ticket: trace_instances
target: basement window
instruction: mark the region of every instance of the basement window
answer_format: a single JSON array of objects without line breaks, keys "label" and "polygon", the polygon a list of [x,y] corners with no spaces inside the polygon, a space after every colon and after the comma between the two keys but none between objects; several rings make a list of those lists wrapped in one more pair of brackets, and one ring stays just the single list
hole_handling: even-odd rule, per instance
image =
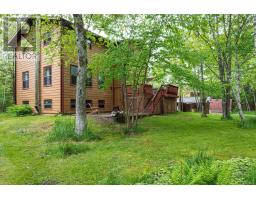
[{"label": "basement window", "polygon": [[23,85],[23,89],[28,89],[29,87],[29,72],[27,71],[22,73]]},{"label": "basement window", "polygon": [[22,104],[25,105],[29,105],[29,101],[25,100],[27,101],[22,101]]},{"label": "basement window", "polygon": [[52,82],[52,67],[50,66],[46,66],[44,69],[44,86],[51,86]]},{"label": "basement window", "polygon": [[105,108],[105,100],[98,100],[98,107],[101,108]]},{"label": "basement window", "polygon": [[52,100],[51,99],[48,99],[44,100],[44,108],[47,109],[51,109],[52,107]]},{"label": "basement window", "polygon": [[91,108],[93,104],[92,105],[92,100],[86,100],[86,108],[89,109]]},{"label": "basement window", "polygon": [[71,99],[70,102],[70,107],[72,108],[76,108],[76,100],[75,99]]},{"label": "basement window", "polygon": [[77,78],[78,68],[77,66],[73,65],[71,65],[70,71],[70,75],[71,85],[76,85]]}]

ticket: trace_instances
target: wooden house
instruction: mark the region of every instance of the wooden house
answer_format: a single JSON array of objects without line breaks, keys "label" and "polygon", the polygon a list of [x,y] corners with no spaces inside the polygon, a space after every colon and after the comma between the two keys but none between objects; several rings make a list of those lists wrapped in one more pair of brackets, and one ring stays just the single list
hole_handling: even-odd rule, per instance
[{"label": "wooden house", "polygon": [[[54,23],[54,29],[44,33],[37,45],[38,49],[37,53],[30,51],[25,51],[22,47],[22,41],[33,37],[36,29],[32,19],[28,19],[27,22],[30,26],[30,31],[23,33],[20,29],[8,43],[14,47],[15,55],[15,86],[16,84],[15,98],[16,104],[28,104],[34,108],[39,113],[74,113],[76,104],[75,93],[76,84],[77,62],[76,58],[70,62],[66,62],[65,57],[66,52],[61,45],[55,51],[50,60],[48,54],[44,51],[51,42],[56,39],[61,40],[64,28],[72,29],[72,25],[69,21],[62,19],[58,20],[58,23]],[[86,98],[85,107],[89,112],[92,108],[96,108],[101,112],[110,112],[115,108],[122,110],[124,106],[120,81],[116,80],[112,80],[112,84],[107,88],[102,89],[102,85],[105,80],[99,75],[88,72],[86,83]],[[175,112],[176,110],[177,87],[173,86],[166,87],[162,86],[156,94],[153,93],[152,86],[145,85],[140,92],[144,93],[144,102],[140,108],[140,112],[160,113]],[[99,42],[100,35],[92,33],[96,39],[95,41],[88,41],[88,63],[94,54],[103,53],[107,48]]]}]

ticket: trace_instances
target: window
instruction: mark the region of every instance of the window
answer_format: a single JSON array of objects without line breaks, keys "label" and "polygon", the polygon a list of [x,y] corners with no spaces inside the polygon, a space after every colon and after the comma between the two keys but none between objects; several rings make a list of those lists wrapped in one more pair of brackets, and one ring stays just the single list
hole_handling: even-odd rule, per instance
[{"label": "window", "polygon": [[52,67],[50,66],[48,66],[44,68],[44,85],[46,86],[50,86],[52,83]]},{"label": "window", "polygon": [[75,99],[71,99],[70,104],[71,109],[72,108],[76,108],[76,100]]},{"label": "window", "polygon": [[49,109],[52,108],[52,100],[51,99],[48,99],[44,100],[44,107],[45,109]]},{"label": "window", "polygon": [[105,108],[105,100],[98,100],[98,107],[101,108]]},{"label": "window", "polygon": [[22,104],[25,105],[29,105],[29,101],[25,100],[27,101],[22,101]]},{"label": "window", "polygon": [[70,75],[71,75],[70,79],[71,81],[71,85],[76,85],[77,76],[78,68],[77,66],[73,65],[72,64],[70,71]]},{"label": "window", "polygon": [[92,75],[91,70],[88,70],[87,72],[86,85],[87,87],[91,87],[92,85]]},{"label": "window", "polygon": [[49,32],[45,33],[44,32],[43,38],[43,42],[44,46],[47,46],[51,41],[51,33]]},{"label": "window", "polygon": [[99,75],[98,78],[98,86],[100,89],[104,87],[104,83],[105,81],[103,75]]},{"label": "window", "polygon": [[29,72],[27,71],[22,73],[23,83],[23,89],[28,89],[29,87]]},{"label": "window", "polygon": [[92,100],[86,100],[86,108],[88,109],[92,107]]}]

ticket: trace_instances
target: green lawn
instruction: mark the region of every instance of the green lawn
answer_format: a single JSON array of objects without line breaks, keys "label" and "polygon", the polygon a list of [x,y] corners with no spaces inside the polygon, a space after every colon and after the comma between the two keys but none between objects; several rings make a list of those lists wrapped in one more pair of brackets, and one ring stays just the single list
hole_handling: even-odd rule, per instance
[{"label": "green lawn", "polygon": [[256,158],[256,133],[255,129],[239,129],[237,115],[230,121],[224,121],[220,120],[220,115],[211,115],[207,118],[202,119],[198,113],[178,113],[169,115],[146,117],[140,121],[140,126],[144,131],[134,136],[125,136],[119,133],[118,127],[111,125],[101,124],[90,118],[90,125],[93,131],[102,135],[103,139],[99,141],[83,142],[79,144],[89,146],[89,150],[84,153],[77,154],[62,158],[47,154],[47,150],[59,144],[56,143],[50,143],[46,141],[47,136],[53,124],[56,117],[50,116],[40,116],[12,117],[2,114],[0,116],[0,184],[134,184],[140,181],[141,177],[149,172],[156,171],[165,166],[172,160],[181,159],[199,151],[206,151],[210,154],[219,159],[227,159],[233,157],[249,157]]}]

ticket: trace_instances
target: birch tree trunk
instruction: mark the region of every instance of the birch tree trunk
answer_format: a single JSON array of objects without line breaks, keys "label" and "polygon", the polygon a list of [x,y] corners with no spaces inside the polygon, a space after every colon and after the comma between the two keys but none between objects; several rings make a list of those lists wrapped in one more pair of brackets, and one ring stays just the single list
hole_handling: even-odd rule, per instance
[{"label": "birch tree trunk", "polygon": [[87,125],[86,115],[85,104],[86,95],[85,90],[85,82],[87,67],[87,46],[86,31],[84,28],[83,18],[81,14],[73,14],[75,30],[76,34],[76,40],[78,52],[78,71],[77,75],[76,92],[76,119],[75,130],[77,135],[81,135],[86,131]]},{"label": "birch tree trunk", "polygon": [[243,88],[245,99],[247,110],[248,111],[250,112],[250,110],[251,112],[249,103],[246,93],[244,86]]},{"label": "birch tree trunk", "polygon": [[236,55],[236,69],[235,84],[234,97],[235,95],[237,105],[239,112],[240,121],[243,126],[245,118],[242,108],[241,101],[241,93],[240,78],[241,74],[240,69],[240,67],[237,60],[237,53]]}]

